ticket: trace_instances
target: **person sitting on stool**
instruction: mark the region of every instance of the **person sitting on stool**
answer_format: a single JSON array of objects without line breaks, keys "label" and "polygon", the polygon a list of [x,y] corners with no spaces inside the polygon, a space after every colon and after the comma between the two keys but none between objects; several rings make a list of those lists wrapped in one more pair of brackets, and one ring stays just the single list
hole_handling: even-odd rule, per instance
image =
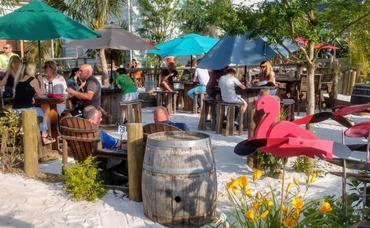
[{"label": "person sitting on stool", "polygon": [[195,82],[199,81],[199,85],[188,91],[187,95],[193,100],[194,100],[195,94],[198,93],[202,92],[206,92],[206,87],[208,83],[210,77],[207,69],[197,68],[196,68],[193,81]]}]

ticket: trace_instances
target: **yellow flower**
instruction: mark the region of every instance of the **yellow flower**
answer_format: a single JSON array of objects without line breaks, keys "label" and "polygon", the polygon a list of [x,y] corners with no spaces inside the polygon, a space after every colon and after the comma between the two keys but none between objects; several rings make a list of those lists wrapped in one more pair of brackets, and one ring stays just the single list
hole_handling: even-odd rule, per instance
[{"label": "yellow flower", "polygon": [[331,211],[332,211],[332,207],[331,207],[330,203],[326,202],[323,202],[323,203],[319,210],[321,213],[327,213]]},{"label": "yellow flower", "polygon": [[317,174],[314,172],[311,177],[309,183],[310,184],[314,183],[316,179]]},{"label": "yellow flower", "polygon": [[286,189],[286,193],[289,193],[292,187],[292,183],[289,183]]},{"label": "yellow flower", "polygon": [[254,196],[253,195],[250,189],[245,188],[245,190],[244,188],[242,192],[243,194],[244,195],[250,198]]},{"label": "yellow flower", "polygon": [[304,202],[302,198],[301,197],[297,197],[292,200],[292,205],[295,209],[299,209],[303,208]]},{"label": "yellow flower", "polygon": [[284,220],[283,219],[283,224],[284,228],[293,228],[295,224],[295,220],[289,217],[287,218]]},{"label": "yellow flower", "polygon": [[267,203],[268,206],[273,206],[274,204],[272,200],[268,200]]},{"label": "yellow flower", "polygon": [[256,169],[253,174],[253,181],[259,180],[263,174],[263,171],[262,171],[258,169]]},{"label": "yellow flower", "polygon": [[283,203],[281,207],[281,208],[283,212],[283,213],[287,214],[288,213],[288,209]]},{"label": "yellow flower", "polygon": [[254,196],[258,199],[261,199],[262,195],[258,190],[256,193],[256,196]]},{"label": "yellow flower", "polygon": [[226,188],[229,189],[230,189],[234,192],[236,191],[238,186],[238,182],[236,180],[232,179],[231,180],[231,181],[227,183]]},{"label": "yellow flower", "polygon": [[258,209],[259,207],[259,203],[255,201],[251,203],[251,205],[254,209]]},{"label": "yellow flower", "polygon": [[254,220],[254,211],[252,210],[248,210],[250,211],[247,211],[244,213],[245,217],[249,219]]},{"label": "yellow flower", "polygon": [[299,182],[298,178],[293,178],[293,180],[295,184],[295,185],[299,186]]},{"label": "yellow flower", "polygon": [[260,218],[263,219],[267,217],[269,213],[269,212],[270,211],[266,210],[261,214]]},{"label": "yellow flower", "polygon": [[248,185],[248,181],[246,177],[245,176],[241,176],[236,179],[236,180],[239,186],[243,188],[247,186]]}]

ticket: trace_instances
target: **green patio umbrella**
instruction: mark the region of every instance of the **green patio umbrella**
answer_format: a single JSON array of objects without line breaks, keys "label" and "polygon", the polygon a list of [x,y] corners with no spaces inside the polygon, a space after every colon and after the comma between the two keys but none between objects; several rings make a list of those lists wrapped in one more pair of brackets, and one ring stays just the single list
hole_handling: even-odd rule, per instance
[{"label": "green patio umbrella", "polygon": [[35,41],[55,39],[59,38],[68,39],[85,39],[99,37],[100,34],[77,22],[60,12],[40,0],[33,0],[32,2],[4,16],[0,17],[0,39],[27,40],[31,40]]}]

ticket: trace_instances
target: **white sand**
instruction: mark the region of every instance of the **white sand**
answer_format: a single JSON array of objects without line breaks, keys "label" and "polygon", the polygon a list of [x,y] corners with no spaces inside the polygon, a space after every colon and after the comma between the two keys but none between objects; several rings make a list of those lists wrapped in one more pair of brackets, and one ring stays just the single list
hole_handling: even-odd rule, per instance
[{"label": "white sand", "polygon": [[[106,196],[94,203],[86,202],[74,202],[63,192],[61,183],[55,184],[45,183],[20,176],[0,173],[0,180],[2,184],[0,191],[0,227],[119,227],[160,227],[159,224],[154,223],[144,216],[142,204],[130,201],[125,196],[109,191]],[[217,135],[210,131],[204,131],[211,136],[217,170],[219,199],[217,210],[224,212],[230,208],[225,192],[225,184],[232,178],[241,175],[251,176],[251,171],[246,165],[246,159],[233,154],[233,147],[240,141],[245,139],[247,135],[225,137],[221,135]],[[326,194],[341,195],[341,179],[332,175],[326,175],[325,177],[319,178],[309,191],[308,196],[315,197]],[[315,132],[319,137],[340,142],[342,127],[330,120],[316,125]],[[179,113],[172,117],[173,121],[185,122],[189,125],[190,129],[196,131],[199,115]],[[279,192],[280,180],[264,177],[256,188],[261,191],[267,190],[270,185]],[[48,164],[39,165],[42,171],[55,173],[60,173],[60,161],[55,161]],[[143,109],[143,122],[148,123],[152,121],[152,109]],[[287,181],[291,181],[291,177],[300,177],[304,180],[303,175],[289,170],[287,174]],[[346,142],[362,142],[358,139],[350,139]],[[351,118],[357,121],[364,121],[364,118]],[[338,169],[338,167],[326,166],[327,169]]]}]

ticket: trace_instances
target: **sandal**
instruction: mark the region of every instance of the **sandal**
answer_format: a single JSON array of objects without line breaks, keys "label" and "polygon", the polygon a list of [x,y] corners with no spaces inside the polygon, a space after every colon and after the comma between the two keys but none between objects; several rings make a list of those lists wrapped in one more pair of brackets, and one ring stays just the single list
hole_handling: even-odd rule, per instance
[{"label": "sandal", "polygon": [[42,141],[44,145],[52,144],[52,143],[56,142],[56,140],[50,136],[45,136],[47,137],[42,137]]}]

